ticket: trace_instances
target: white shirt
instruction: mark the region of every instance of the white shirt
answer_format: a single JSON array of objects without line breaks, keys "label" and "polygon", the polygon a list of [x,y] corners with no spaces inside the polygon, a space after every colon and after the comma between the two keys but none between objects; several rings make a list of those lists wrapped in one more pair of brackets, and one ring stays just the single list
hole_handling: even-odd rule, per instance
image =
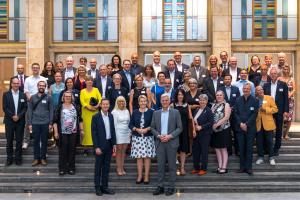
[{"label": "white shirt", "polygon": [[276,92],[277,88],[277,80],[274,84],[271,80],[271,95],[275,101]]},{"label": "white shirt", "polygon": [[70,69],[67,67],[66,67],[65,72],[64,76],[65,75],[64,79],[66,80],[68,78],[73,78],[74,76],[74,72],[72,67],[70,67]]},{"label": "white shirt", "polygon": [[[24,93],[29,93],[30,95],[31,96],[37,93],[38,92],[38,88],[37,85],[39,81],[45,81],[46,85],[47,83],[46,78],[42,76],[38,75],[39,76],[31,76],[27,78],[26,79],[24,85]],[[47,94],[47,88],[46,86],[46,91],[45,91]]]},{"label": "white shirt", "polygon": [[91,69],[91,75],[93,78],[94,80],[96,77],[96,69],[92,70],[94,69]]},{"label": "white shirt", "polygon": [[176,63],[176,64],[178,71],[183,72],[182,65],[182,63]]},{"label": "white shirt", "polygon": [[215,92],[217,91],[217,85],[218,79],[217,78],[215,79],[212,78],[213,83]]},{"label": "white shirt", "polygon": [[107,80],[107,76],[103,77],[101,76],[102,91],[102,95],[101,93],[103,99],[104,97],[105,99],[106,88]]},{"label": "white shirt", "polygon": [[169,71],[171,81],[172,87],[174,87],[175,79],[175,70],[171,71]]},{"label": "white shirt", "polygon": [[155,71],[155,76],[157,76],[159,72],[163,71],[162,70],[161,64],[157,64],[153,63],[154,73]]},{"label": "white shirt", "polygon": [[232,69],[231,67],[230,70],[229,69],[230,73],[230,74],[232,77],[232,83],[233,85],[236,81],[238,77],[237,76],[237,68]]},{"label": "white shirt", "polygon": [[102,110],[101,109],[101,113],[104,123],[105,127],[106,137],[107,140],[111,139],[110,124],[108,114],[107,112],[107,115],[104,114]]},{"label": "white shirt", "polygon": [[228,100],[230,100],[231,88],[231,86],[225,86],[225,90],[228,98]]},{"label": "white shirt", "polygon": [[18,107],[19,94],[19,90],[16,92],[13,91],[15,90],[11,90],[13,98],[15,109],[15,115],[17,115]]}]

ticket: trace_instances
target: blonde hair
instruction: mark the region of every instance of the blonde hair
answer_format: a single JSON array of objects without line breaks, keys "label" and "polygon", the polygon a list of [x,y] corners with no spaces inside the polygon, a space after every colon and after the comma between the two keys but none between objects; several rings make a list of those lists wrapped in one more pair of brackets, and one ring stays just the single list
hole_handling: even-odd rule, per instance
[{"label": "blonde hair", "polygon": [[117,97],[115,104],[114,110],[121,110],[118,106],[118,102],[120,101],[124,101],[125,103],[124,111],[125,109],[126,111],[126,99],[122,96],[118,96],[120,97]]}]

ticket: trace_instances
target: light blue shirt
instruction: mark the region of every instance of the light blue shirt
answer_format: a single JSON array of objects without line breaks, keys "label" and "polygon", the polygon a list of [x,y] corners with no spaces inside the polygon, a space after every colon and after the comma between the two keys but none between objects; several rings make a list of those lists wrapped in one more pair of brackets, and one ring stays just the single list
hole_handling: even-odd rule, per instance
[{"label": "light blue shirt", "polygon": [[125,70],[124,71],[124,72],[128,81],[129,87],[130,90],[131,88],[131,82],[132,84],[131,76],[130,72],[129,72]]},{"label": "light blue shirt", "polygon": [[235,83],[234,86],[238,87],[240,92],[241,97],[243,94],[243,87],[246,83],[250,83],[251,87],[251,94],[254,98],[255,96],[255,87],[254,85],[251,81],[247,80],[243,80],[241,79]]},{"label": "light blue shirt", "polygon": [[225,86],[226,93],[228,98],[228,100],[230,100],[231,88],[231,86]]},{"label": "light blue shirt", "polygon": [[168,133],[168,125],[169,113],[169,109],[168,107],[167,111],[164,111],[162,108],[161,117],[161,135],[167,135]]}]

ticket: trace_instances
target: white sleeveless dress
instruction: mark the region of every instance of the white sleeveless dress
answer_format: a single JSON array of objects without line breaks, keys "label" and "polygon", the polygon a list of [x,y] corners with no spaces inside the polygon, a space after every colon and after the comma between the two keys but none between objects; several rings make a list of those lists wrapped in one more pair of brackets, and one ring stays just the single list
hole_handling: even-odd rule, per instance
[{"label": "white sleeveless dress", "polygon": [[126,109],[124,110],[114,110],[113,109],[112,114],[114,118],[114,122],[116,135],[116,143],[119,144],[128,144],[130,143],[131,131],[128,126],[130,121],[130,115],[128,110]]}]

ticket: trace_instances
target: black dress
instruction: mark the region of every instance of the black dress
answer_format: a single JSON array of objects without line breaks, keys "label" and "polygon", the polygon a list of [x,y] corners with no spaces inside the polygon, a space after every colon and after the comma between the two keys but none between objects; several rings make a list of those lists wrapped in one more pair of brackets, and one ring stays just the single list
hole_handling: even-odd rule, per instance
[{"label": "black dress", "polygon": [[146,87],[142,87],[141,89],[135,88],[132,90],[134,91],[133,95],[133,99],[132,104],[133,110],[138,109],[139,107],[138,100],[139,96],[144,95],[147,97]]},{"label": "black dress", "polygon": [[[199,95],[203,94],[202,93],[200,89],[198,89],[196,95],[193,97],[192,98],[191,91],[188,91],[186,94],[186,102],[190,105],[199,105]],[[194,115],[195,110],[192,110],[192,114]]]},{"label": "black dress", "polygon": [[175,104],[174,107],[176,109],[180,112],[181,117],[182,125],[183,130],[179,136],[179,143],[178,152],[183,152],[188,153],[190,152],[189,135],[189,112],[188,105],[187,103],[180,106]]},{"label": "black dress", "polygon": [[122,87],[119,89],[117,89],[113,86],[108,92],[107,98],[110,100],[110,111],[112,111],[114,109],[116,100],[119,96],[123,96],[125,98],[127,107],[128,109],[128,92],[126,88]]}]

